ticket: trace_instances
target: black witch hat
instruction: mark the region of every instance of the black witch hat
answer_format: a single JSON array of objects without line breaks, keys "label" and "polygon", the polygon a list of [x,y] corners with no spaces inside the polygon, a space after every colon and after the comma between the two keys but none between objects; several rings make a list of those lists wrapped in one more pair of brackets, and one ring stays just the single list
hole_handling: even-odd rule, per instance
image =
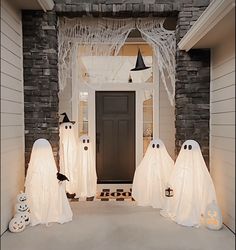
[{"label": "black witch hat", "polygon": [[135,68],[131,69],[131,71],[137,71],[144,70],[149,68],[151,67],[147,67],[144,62],[143,57],[142,57],[140,49],[139,48],[136,62],[136,64]]},{"label": "black witch hat", "polygon": [[65,112],[60,115],[64,115],[64,117],[62,122],[60,122],[60,124],[65,123],[70,123],[74,124],[76,122],[74,121],[70,121],[66,113]]}]

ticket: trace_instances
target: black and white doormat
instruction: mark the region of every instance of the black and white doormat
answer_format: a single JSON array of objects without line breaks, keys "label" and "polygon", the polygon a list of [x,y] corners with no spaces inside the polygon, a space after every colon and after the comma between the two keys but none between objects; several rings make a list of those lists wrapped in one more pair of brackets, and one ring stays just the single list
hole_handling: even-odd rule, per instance
[{"label": "black and white doormat", "polygon": [[97,193],[96,197],[78,198],[73,198],[69,200],[73,202],[78,201],[134,201],[134,199],[132,197],[132,189],[130,188],[129,190],[121,189],[112,190],[108,189],[103,189]]}]

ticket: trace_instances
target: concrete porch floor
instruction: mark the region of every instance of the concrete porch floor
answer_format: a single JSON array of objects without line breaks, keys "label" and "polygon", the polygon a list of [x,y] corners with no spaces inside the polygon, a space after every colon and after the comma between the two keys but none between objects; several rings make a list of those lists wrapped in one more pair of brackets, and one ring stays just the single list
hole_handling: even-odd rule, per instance
[{"label": "concrete porch floor", "polygon": [[96,201],[92,202],[71,202],[71,206],[74,214],[72,222],[61,225],[59,224],[52,224],[48,227],[41,225],[33,227],[28,227],[21,233],[15,233],[6,232],[1,239],[1,250],[66,250],[64,249],[72,250],[118,250],[122,249],[127,250],[146,250],[150,249],[169,250],[235,250],[234,234],[225,227],[219,231],[211,231],[203,227],[199,228],[189,228],[178,225],[167,219],[159,216],[159,210],[148,207],[137,207],[134,202],[117,202]]}]

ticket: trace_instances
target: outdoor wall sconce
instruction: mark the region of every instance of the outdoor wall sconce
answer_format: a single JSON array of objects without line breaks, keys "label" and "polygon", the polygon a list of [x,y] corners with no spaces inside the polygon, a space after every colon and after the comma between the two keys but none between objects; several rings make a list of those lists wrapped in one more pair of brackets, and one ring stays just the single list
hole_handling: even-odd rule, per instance
[{"label": "outdoor wall sconce", "polygon": [[169,186],[166,190],[165,188],[165,196],[168,197],[173,197],[173,188],[172,190]]},{"label": "outdoor wall sconce", "polygon": [[135,68],[131,69],[131,71],[139,71],[144,70],[149,68],[151,67],[147,67],[144,62],[140,49],[139,48],[136,62]]}]

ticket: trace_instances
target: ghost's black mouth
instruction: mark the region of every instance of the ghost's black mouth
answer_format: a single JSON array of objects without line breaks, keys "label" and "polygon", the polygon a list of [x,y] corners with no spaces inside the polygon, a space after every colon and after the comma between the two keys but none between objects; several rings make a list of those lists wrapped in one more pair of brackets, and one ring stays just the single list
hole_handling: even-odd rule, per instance
[{"label": "ghost's black mouth", "polygon": [[25,219],[26,222],[30,221],[29,220],[29,218]]},{"label": "ghost's black mouth", "polygon": [[88,149],[87,145],[86,147],[85,145],[84,150],[87,151]]}]

